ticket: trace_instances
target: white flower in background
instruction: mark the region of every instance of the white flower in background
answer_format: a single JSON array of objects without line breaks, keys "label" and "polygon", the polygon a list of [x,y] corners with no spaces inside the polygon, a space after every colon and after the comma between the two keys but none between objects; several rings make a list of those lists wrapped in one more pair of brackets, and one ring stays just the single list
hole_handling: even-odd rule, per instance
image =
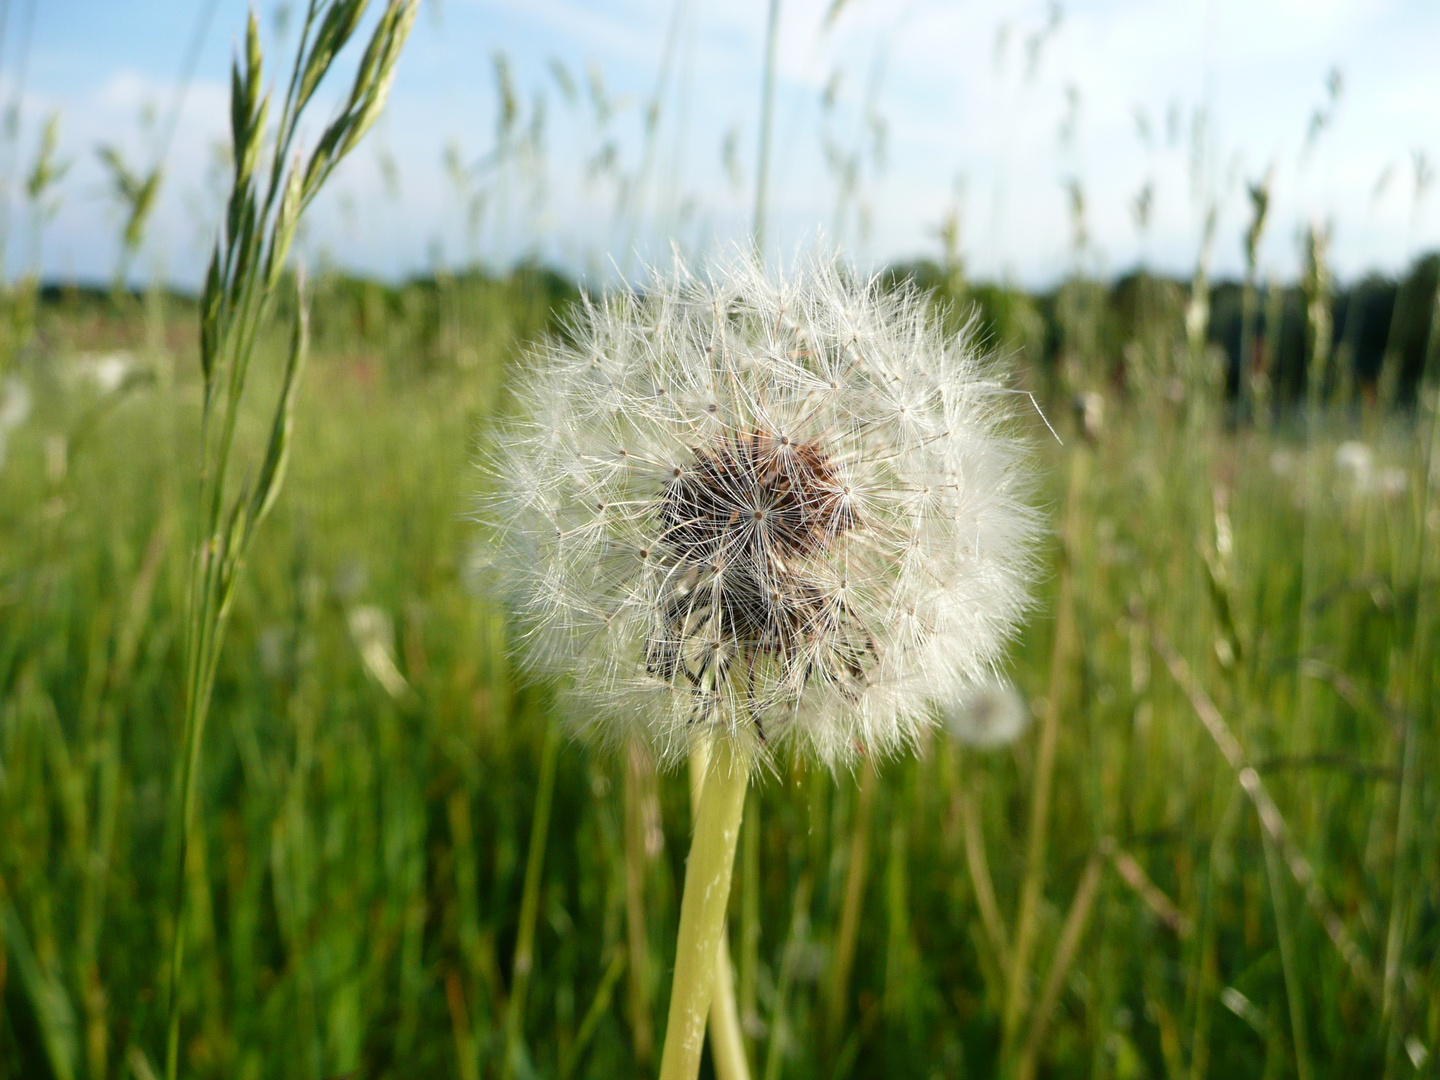
[{"label": "white flower in background", "polygon": [[1027,729],[1030,719],[1030,710],[1018,690],[1008,681],[996,678],[974,687],[942,711],[945,725],[952,737],[962,744],[987,749],[1002,747],[1014,742]]},{"label": "white flower in background", "polygon": [[1291,450],[1281,447],[1272,451],[1269,458],[1270,469],[1277,478],[1288,478],[1294,473],[1296,463],[1294,454]]},{"label": "white flower in background", "polygon": [[5,382],[3,402],[0,406],[0,431],[9,432],[24,422],[31,412],[32,399],[28,388],[24,382],[17,377],[12,376]]},{"label": "white flower in background", "polygon": [[1088,440],[1097,440],[1103,432],[1105,416],[1105,399],[1099,392],[1091,390],[1080,393],[1074,398],[1074,408],[1083,433]]},{"label": "white flower in background", "polygon": [[1368,445],[1357,440],[1349,440],[1342,443],[1337,447],[1334,457],[1336,470],[1345,476],[1355,491],[1366,492],[1372,487],[1374,474],[1374,453]]},{"label": "white flower in background", "polygon": [[500,430],[493,468],[500,489],[487,508],[527,622],[527,654],[541,670],[568,675],[569,712],[584,730],[612,742],[640,735],[668,762],[685,753],[697,729],[728,733],[762,754],[787,745],[833,764],[911,744],[935,709],[989,676],[1028,601],[1027,585],[1038,528],[1020,442],[1006,430],[1013,400],[964,334],[947,338],[921,296],[853,279],[834,261],[817,259],[783,281],[740,259],[702,279],[679,267],[645,291],[581,307],[566,334],[539,347],[518,390],[518,417]]},{"label": "white flower in background", "polygon": [[32,400],[28,387],[19,378],[12,376],[4,383],[3,396],[0,400],[0,468],[3,468],[7,452],[9,434],[25,422],[31,411]]},{"label": "white flower in background", "polygon": [[89,353],[78,356],[72,361],[71,370],[73,377],[78,381],[88,381],[102,394],[114,393],[122,386],[127,376],[136,366],[136,359],[133,353],[125,350],[106,353]]},{"label": "white flower in background", "polygon": [[1379,465],[1371,446],[1356,440],[1351,440],[1340,444],[1335,453],[1336,469],[1346,478],[1351,494],[1364,496],[1378,495],[1387,499],[1403,495],[1408,488],[1409,478],[1405,468],[1393,465]]}]

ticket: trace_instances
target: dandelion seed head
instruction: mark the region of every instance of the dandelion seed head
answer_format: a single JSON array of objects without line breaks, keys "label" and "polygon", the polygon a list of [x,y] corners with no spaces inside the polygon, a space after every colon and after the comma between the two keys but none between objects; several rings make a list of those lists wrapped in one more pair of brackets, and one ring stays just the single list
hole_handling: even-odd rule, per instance
[{"label": "dandelion seed head", "polygon": [[1337,447],[1334,454],[1334,459],[1337,472],[1343,476],[1354,492],[1363,493],[1370,491],[1374,484],[1375,468],[1375,453],[1368,444],[1355,440],[1347,440]]},{"label": "dandelion seed head", "polygon": [[962,744],[984,749],[994,749],[1014,743],[1029,725],[1030,713],[1024,699],[1013,685],[1004,679],[990,678],[967,691],[943,709],[945,725],[952,737]]},{"label": "dandelion seed head", "polygon": [[1031,508],[1023,443],[1009,431],[1012,398],[966,336],[946,336],[921,296],[853,279],[834,258],[816,257],[788,278],[775,278],[743,258],[699,276],[678,265],[645,291],[582,304],[564,336],[538,346],[518,394],[517,417],[500,431],[490,469],[497,490],[485,508],[525,625],[524,654],[538,670],[565,675],[566,710],[583,730],[611,742],[640,736],[664,762],[681,758],[698,732],[713,730],[744,741],[761,757],[788,748],[834,765],[911,745],[936,709],[986,677],[1026,608],[1038,522]]}]

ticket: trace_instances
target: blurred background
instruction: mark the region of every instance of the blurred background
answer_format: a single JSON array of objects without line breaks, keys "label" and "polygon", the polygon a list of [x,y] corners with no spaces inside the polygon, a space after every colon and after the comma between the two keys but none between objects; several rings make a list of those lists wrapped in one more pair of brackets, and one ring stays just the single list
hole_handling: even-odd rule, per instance
[{"label": "blurred background", "polygon": [[[916,755],[836,775],[795,760],[754,784],[740,844],[729,930],[749,1074],[758,1077],[1414,1078],[1440,1073],[1440,751],[1435,690],[1440,669],[1440,195],[1440,6],[1379,0],[889,4],[865,0],[610,3],[423,0],[385,111],[305,212],[235,422],[231,489],[262,474],[273,414],[294,416],[288,471],[238,575],[198,772],[196,834],[181,842],[191,569],[207,526],[197,487],[209,450],[199,302],[232,182],[230,62],[244,48],[246,8],[233,0],[0,0],[0,1067],[0,1079],[164,1076],[171,948],[183,928],[177,1075],[218,1079],[653,1076],[664,1024],[691,812],[686,777],[566,740],[550,687],[511,668],[511,623],[473,569],[487,539],[469,518],[487,481],[476,466],[533,340],[558,331],[579,295],[637,284],[673,247],[695,262],[757,244],[773,265],[791,264],[825,238],[885,288],[915,288],[1007,369],[1050,526],[1034,612],[1009,656],[1009,686],[941,709]],[[307,5],[265,2],[254,9],[266,85],[282,95]],[[306,153],[341,107],[364,45],[345,48],[299,128]],[[310,358],[299,383],[286,365],[303,266]]]}]

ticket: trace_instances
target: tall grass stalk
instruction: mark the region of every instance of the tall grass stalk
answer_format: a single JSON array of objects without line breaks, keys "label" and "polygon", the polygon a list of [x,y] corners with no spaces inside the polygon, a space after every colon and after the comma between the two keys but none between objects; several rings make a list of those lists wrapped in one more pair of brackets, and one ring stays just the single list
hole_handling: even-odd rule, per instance
[{"label": "tall grass stalk", "polygon": [[1270,198],[1271,174],[1267,174],[1260,182],[1247,185],[1251,206],[1251,219],[1244,236],[1245,271],[1242,298],[1239,383],[1241,395],[1252,417],[1269,409],[1271,394],[1266,367],[1255,365],[1256,326],[1259,304],[1256,283],[1259,245],[1267,223]]},{"label": "tall grass stalk", "polygon": [[761,99],[761,111],[757,158],[757,175],[752,230],[752,243],[757,256],[763,259],[766,225],[768,177],[773,123],[775,73],[779,10],[779,0],[769,0]]},{"label": "tall grass stalk", "polygon": [[738,972],[737,1002],[747,1049],[752,1048],[755,1035],[760,1029],[757,993],[760,944],[760,901],[762,888],[760,859],[761,827],[760,801],[758,793],[752,791],[748,796],[741,842],[741,879],[740,958]]},{"label": "tall grass stalk", "polygon": [[[456,900],[458,922],[457,933],[464,967],[473,995],[478,996],[485,974],[479,918],[478,879],[469,791],[460,788],[446,802],[455,862]],[[459,1071],[462,1080],[478,1080],[479,1058],[471,1017],[474,1011],[467,1003],[459,973],[451,971],[446,980],[447,1005],[450,1009]]]},{"label": "tall grass stalk", "polygon": [[1271,278],[1266,284],[1265,293],[1263,351],[1261,370],[1262,376],[1256,389],[1263,389],[1263,398],[1257,395],[1253,416],[1256,429],[1262,433],[1268,433],[1272,427],[1276,401],[1281,399],[1282,388],[1278,384],[1281,372],[1279,363],[1285,308],[1285,287]]},{"label": "tall grass stalk", "polygon": [[853,969],[861,921],[861,912],[868,871],[871,822],[878,774],[874,761],[867,761],[861,768],[861,779],[852,821],[840,918],[824,992],[827,1045],[832,1052],[838,1049],[843,1039]]},{"label": "tall grass stalk", "polygon": [[1433,716],[1432,653],[1433,589],[1428,587],[1432,547],[1429,537],[1437,464],[1440,460],[1440,380],[1436,379],[1440,353],[1440,284],[1436,287],[1432,308],[1429,340],[1418,405],[1416,422],[1428,410],[1429,430],[1422,459],[1414,560],[1415,604],[1403,738],[1402,768],[1396,814],[1394,863],[1384,960],[1382,1010],[1388,1021],[1386,1068],[1387,1077],[1394,1067],[1403,1027],[1399,997],[1401,967],[1406,937],[1412,854],[1419,810],[1417,789],[1426,727],[1420,720],[1428,706]]},{"label": "tall grass stalk", "polygon": [[1029,1033],[1015,1069],[1016,1080],[1033,1080],[1040,1052],[1059,999],[1062,984],[1073,962],[1089,920],[1100,884],[1104,861],[1102,852],[1097,851],[1089,860],[1067,914],[1047,978],[1033,1013]]},{"label": "tall grass stalk", "polygon": [[801,878],[794,895],[790,928],[781,956],[767,1045],[763,1080],[779,1080],[790,1037],[787,1014],[789,1001],[795,979],[795,971],[808,929],[810,900],[812,887],[811,877],[807,874]]},{"label": "tall grass stalk", "polygon": [[1190,1007],[1187,1013],[1192,1016],[1189,1080],[1199,1080],[1208,1075],[1210,1055],[1210,1036],[1218,970],[1218,930],[1217,907],[1221,886],[1228,883],[1230,862],[1228,848],[1243,805],[1239,790],[1233,787],[1212,834],[1198,932],[1195,936],[1195,960],[1188,992]]},{"label": "tall grass stalk", "polygon": [[962,772],[953,787],[963,826],[967,870],[985,931],[995,955],[997,968],[1003,973],[1011,970],[1010,946],[1004,923],[1001,917],[989,865],[979,814]]},{"label": "tall grass stalk", "polygon": [[1298,1080],[1310,1080],[1312,1073],[1306,1022],[1304,998],[1296,952],[1295,929],[1291,922],[1286,897],[1286,884],[1280,870],[1275,841],[1268,831],[1261,829],[1267,876],[1280,951],[1282,970],[1291,1025],[1293,1057]]},{"label": "tall grass stalk", "polygon": [[1243,749],[1211,698],[1197,682],[1188,665],[1158,628],[1151,628],[1154,646],[1229,766],[1236,775],[1241,787],[1254,805],[1263,831],[1267,834],[1298,885],[1304,890],[1307,903],[1322,924],[1339,954],[1346,962],[1357,983],[1372,996],[1378,996],[1380,984],[1369,961],[1325,896],[1313,868],[1291,838],[1283,818],[1255,768],[1248,763]]},{"label": "tall grass stalk", "polygon": [[1322,438],[1325,384],[1329,374],[1332,337],[1331,287],[1328,259],[1328,233],[1313,225],[1306,234],[1304,290],[1306,306],[1307,350],[1305,413],[1304,532],[1302,542],[1302,556],[1297,675],[1297,720],[1293,752],[1307,752],[1312,749],[1316,733],[1313,703],[1313,681],[1300,674],[1300,667],[1314,647],[1321,508]]},{"label": "tall grass stalk", "polygon": [[1025,865],[1009,967],[1003,1019],[1003,1056],[1008,1060],[1018,1050],[1017,1039],[1029,1000],[1030,960],[1037,932],[1038,910],[1041,903],[1047,859],[1046,853],[1060,715],[1075,638],[1075,583],[1072,569],[1086,475],[1086,450],[1076,448],[1069,457],[1065,520],[1061,537],[1059,579],[1047,698],[1041,721],[1031,793]]},{"label": "tall grass stalk", "polygon": [[624,950],[616,950],[595,994],[593,1001],[581,1023],[572,1046],[567,1053],[563,1054],[558,1080],[567,1080],[573,1073],[601,1022],[606,1016],[610,1006],[615,984],[623,973],[626,961]]},{"label": "tall grass stalk", "polygon": [[[186,918],[186,869],[190,863],[205,725],[237,576],[256,529],[278,498],[288,460],[296,399],[308,345],[305,300],[298,278],[293,333],[260,469],[253,483],[231,484],[229,474],[252,358],[280,288],[287,258],[303,210],[376,119],[387,98],[396,63],[416,13],[419,0],[390,0],[359,65],[348,99],[303,165],[299,154],[291,161],[301,114],[363,16],[366,0],[311,0],[273,137],[267,122],[271,95],[262,95],[262,57],[254,12],[248,22],[244,60],[232,68],[231,127],[234,173],[224,229],[211,258],[200,307],[200,356],[203,385],[198,503],[199,532],[193,560],[185,637],[186,673],[178,800],[178,840],[169,959],[165,1080],[178,1076]],[[257,168],[269,144],[268,180]]]},{"label": "tall grass stalk", "polygon": [[653,783],[653,764],[641,742],[632,741],[625,756],[623,788],[623,832],[627,941],[629,953],[628,972],[628,1004],[632,1043],[637,1064],[648,1068],[654,1056],[654,1038],[651,1011],[652,984],[645,902],[645,874],[648,861],[646,807],[649,783]]},{"label": "tall grass stalk", "polygon": [[541,879],[550,818],[554,800],[556,773],[561,736],[560,726],[552,723],[547,730],[542,751],[535,804],[532,816],[516,943],[513,957],[511,984],[507,1000],[504,1034],[504,1056],[501,1071],[502,1080],[508,1080],[522,1064],[525,1055],[523,1023],[526,1000],[534,959],[534,939],[539,910]]}]

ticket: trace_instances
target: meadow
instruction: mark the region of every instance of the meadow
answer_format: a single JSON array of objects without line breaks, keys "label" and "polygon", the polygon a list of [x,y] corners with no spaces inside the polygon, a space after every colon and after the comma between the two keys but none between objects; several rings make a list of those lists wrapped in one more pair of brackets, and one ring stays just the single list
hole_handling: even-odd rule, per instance
[{"label": "meadow", "polygon": [[[551,692],[511,666],[512,625],[474,568],[484,540],[469,515],[485,479],[474,466],[530,339],[558,328],[575,288],[556,274],[524,268],[500,279],[470,272],[394,287],[328,274],[311,283],[311,344],[285,489],[247,555],[219,665],[200,781],[197,840],[177,865],[185,626],[200,395],[194,298],[57,288],[7,292],[7,425],[0,508],[0,1076],[146,1080],[161,1073],[173,891],[185,889],[188,945],[180,985],[182,1075],[237,1078],[653,1076],[663,1022],[691,812],[685,777],[565,739]],[[909,268],[958,328],[970,310],[1039,408],[1022,410],[1051,530],[1038,599],[1009,665],[1034,722],[1008,747],[973,750],[937,726],[916,754],[837,775],[796,761],[755,782],[740,843],[729,928],[750,1068],[755,1077],[1402,1077],[1434,1075],[1440,1042],[1440,885],[1436,722],[1437,350],[1432,273],[1391,323],[1404,331],[1364,367],[1319,250],[1303,289],[1215,289],[1214,319],[1195,320],[1196,286],[1138,273],[1116,288],[1076,277],[1045,297],[967,283],[953,266]],[[259,401],[275,394],[285,341],[279,326],[258,344]],[[255,469],[269,414],[241,416],[237,459]],[[1221,346],[1239,308],[1248,364],[1235,371]]]},{"label": "meadow", "polygon": [[[106,150],[125,218],[115,284],[109,291],[24,276],[0,288],[0,1079],[513,1080],[654,1076],[662,1048],[692,820],[690,781],[633,744],[616,752],[571,739],[556,687],[525,671],[477,508],[491,481],[483,468],[537,339],[566,333],[577,284],[536,264],[382,284],[289,258],[304,209],[381,112],[418,3],[392,0],[376,16],[349,90],[312,146],[300,137],[300,114],[361,22],[364,2],[310,3],[272,114],[254,15],[231,77],[229,196],[199,294],[124,287],[163,176],[163,156],[144,177]],[[1212,283],[1213,201],[1191,281],[1136,270],[1113,282],[1091,276],[1080,181],[1071,182],[1074,270],[1046,294],[966,279],[956,210],[938,231],[945,257],[884,270],[875,287],[923,290],[937,319],[1006,367],[1046,526],[1034,607],[1007,660],[1024,715],[1003,745],[977,746],[974,717],[937,716],[912,753],[836,772],[784,755],[749,788],[727,920],[745,1068],[702,1063],[702,1076],[764,1078],[1411,1078],[1440,1071],[1440,745],[1436,724],[1440,557],[1440,255],[1338,288],[1322,230],[1309,229],[1297,283],[1259,280],[1270,179],[1252,186],[1244,281]],[[494,184],[543,187],[502,53]],[[25,186],[36,251],[64,170],[52,117]],[[615,230],[635,236],[661,115],[660,79],[636,176],[616,174]],[[763,244],[778,4],[771,1],[751,244]],[[590,76],[596,112],[609,115],[599,75]],[[837,228],[860,173],[840,192]]]}]

